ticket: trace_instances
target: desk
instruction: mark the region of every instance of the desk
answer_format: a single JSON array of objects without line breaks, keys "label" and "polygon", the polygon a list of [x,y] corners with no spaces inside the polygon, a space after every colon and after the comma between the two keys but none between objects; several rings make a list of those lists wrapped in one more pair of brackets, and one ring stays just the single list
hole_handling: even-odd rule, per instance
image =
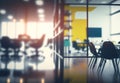
[{"label": "desk", "polygon": [[78,42],[80,43],[77,43],[79,47],[86,47],[87,45],[87,43],[82,42]]},{"label": "desk", "polygon": [[87,44],[88,43],[80,42],[76,44],[82,49],[83,52],[87,46]]}]

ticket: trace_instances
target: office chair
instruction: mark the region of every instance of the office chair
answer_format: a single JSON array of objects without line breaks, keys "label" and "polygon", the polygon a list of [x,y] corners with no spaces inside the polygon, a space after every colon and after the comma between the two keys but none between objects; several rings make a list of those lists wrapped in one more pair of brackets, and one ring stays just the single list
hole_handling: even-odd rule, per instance
[{"label": "office chair", "polygon": [[29,47],[29,43],[31,39],[31,37],[29,35],[25,34],[20,34],[18,37],[19,41],[23,42],[22,41],[24,42],[24,49],[23,54],[27,56],[27,50]]},{"label": "office chair", "polygon": [[10,49],[9,51],[10,47],[10,43],[11,41],[9,37],[7,36],[3,36],[1,39],[1,43],[0,41],[2,50],[3,53],[4,51],[5,57],[9,57],[9,55]]},{"label": "office chair", "polygon": [[100,55],[99,51],[98,53],[97,51],[94,44],[91,42],[89,42],[88,45],[90,49],[90,51],[93,55],[89,62],[88,67],[89,67],[92,68],[90,67],[94,68],[97,62],[97,60]]},{"label": "office chair", "polygon": [[77,49],[79,53],[80,50],[80,47],[78,45],[76,41],[72,41],[72,45],[74,49],[75,47],[76,51]]},{"label": "office chair", "polygon": [[45,33],[41,38],[30,43],[30,47],[34,48],[35,50],[35,55],[32,55],[31,58],[38,58],[39,56],[43,58],[45,57],[40,55],[39,54],[39,48],[42,47],[45,37]]},{"label": "office chair", "polygon": [[3,36],[1,39],[0,44],[1,42],[1,53],[2,51],[3,55],[1,55],[1,60],[4,64],[5,62],[5,69],[7,69],[7,65],[10,61],[10,56],[9,56],[11,51],[10,48],[10,43],[11,41],[9,37],[7,36]]},{"label": "office chair", "polygon": [[119,57],[118,51],[117,50],[113,43],[111,41],[108,41],[104,42],[101,48],[101,58],[98,68],[98,72],[102,74],[103,71],[107,60],[111,60],[116,74],[119,73],[119,68],[118,67],[117,60]]},{"label": "office chair", "polygon": [[14,59],[20,60],[21,56],[19,55],[21,46],[22,46],[20,41],[18,39],[14,39],[12,40],[11,41],[10,48],[12,49],[14,54],[12,55],[14,56],[10,56]]}]

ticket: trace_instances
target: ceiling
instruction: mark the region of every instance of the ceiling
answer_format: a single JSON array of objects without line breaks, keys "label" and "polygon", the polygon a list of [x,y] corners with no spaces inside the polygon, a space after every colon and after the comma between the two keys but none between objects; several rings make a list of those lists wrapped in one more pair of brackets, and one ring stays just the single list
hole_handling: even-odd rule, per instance
[{"label": "ceiling", "polygon": [[120,0],[69,0],[65,0],[66,4],[67,3],[73,4],[71,3],[76,4],[86,4],[87,2],[88,1],[89,4],[112,4],[117,1],[118,1],[119,1],[119,3],[118,2],[116,3],[119,4],[120,4],[120,2]]},{"label": "ceiling", "polygon": [[[41,0],[45,2],[44,3],[42,6],[38,5],[36,5],[35,1],[41,1],[39,0],[0,0],[0,10],[3,9],[4,9],[6,10],[6,14],[2,15],[1,13],[0,15],[0,19],[4,20],[8,20],[7,16],[10,15],[12,15],[14,19],[18,20],[23,19],[27,21],[39,21],[40,19],[38,15],[38,9],[43,8],[44,10],[44,16],[45,14],[44,18],[46,22],[48,21],[52,21],[53,19],[54,3],[55,0]],[[115,3],[115,1],[118,1],[117,4],[120,3],[120,0],[88,0],[91,5],[92,4],[106,4]],[[87,0],[65,0],[65,3],[70,4],[68,3],[73,4],[77,3],[80,4],[86,4],[86,2]]]},{"label": "ceiling", "polygon": [[41,7],[44,11],[44,18],[45,20],[43,21],[51,21],[52,19],[53,10],[53,6],[52,3],[53,5],[53,0],[43,0],[44,2],[44,4],[42,5],[36,5],[35,1],[38,1],[36,0],[0,0],[0,9],[4,9],[6,10],[6,14],[5,15],[1,15],[1,19],[3,20],[7,20],[8,19],[7,17],[8,15],[12,15],[14,19],[21,20],[19,19],[23,19],[27,21],[39,21],[40,19],[38,15],[38,9],[41,9]]}]

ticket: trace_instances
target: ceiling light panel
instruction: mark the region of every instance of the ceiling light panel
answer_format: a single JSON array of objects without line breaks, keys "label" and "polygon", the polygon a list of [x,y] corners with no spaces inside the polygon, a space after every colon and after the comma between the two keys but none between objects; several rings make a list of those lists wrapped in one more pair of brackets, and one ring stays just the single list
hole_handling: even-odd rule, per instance
[{"label": "ceiling light panel", "polygon": [[38,9],[38,13],[41,14],[45,13],[44,12],[44,10],[45,9],[42,8]]},{"label": "ceiling light panel", "polygon": [[44,1],[42,0],[36,0],[35,3],[36,5],[40,6],[44,5]]},{"label": "ceiling light panel", "polygon": [[0,9],[0,14],[4,15],[5,13],[6,15],[6,10],[2,9]]},{"label": "ceiling light panel", "polygon": [[38,15],[40,18],[44,18],[46,16],[44,14],[40,14]]}]

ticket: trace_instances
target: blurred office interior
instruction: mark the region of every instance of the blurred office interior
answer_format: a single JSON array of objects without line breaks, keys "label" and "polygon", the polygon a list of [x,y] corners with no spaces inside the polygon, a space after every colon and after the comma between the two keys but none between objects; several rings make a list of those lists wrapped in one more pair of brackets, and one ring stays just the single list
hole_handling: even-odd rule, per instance
[{"label": "blurred office interior", "polygon": [[120,16],[120,0],[0,0],[0,83],[119,83],[120,81],[120,49],[120,22],[119,24]]}]

